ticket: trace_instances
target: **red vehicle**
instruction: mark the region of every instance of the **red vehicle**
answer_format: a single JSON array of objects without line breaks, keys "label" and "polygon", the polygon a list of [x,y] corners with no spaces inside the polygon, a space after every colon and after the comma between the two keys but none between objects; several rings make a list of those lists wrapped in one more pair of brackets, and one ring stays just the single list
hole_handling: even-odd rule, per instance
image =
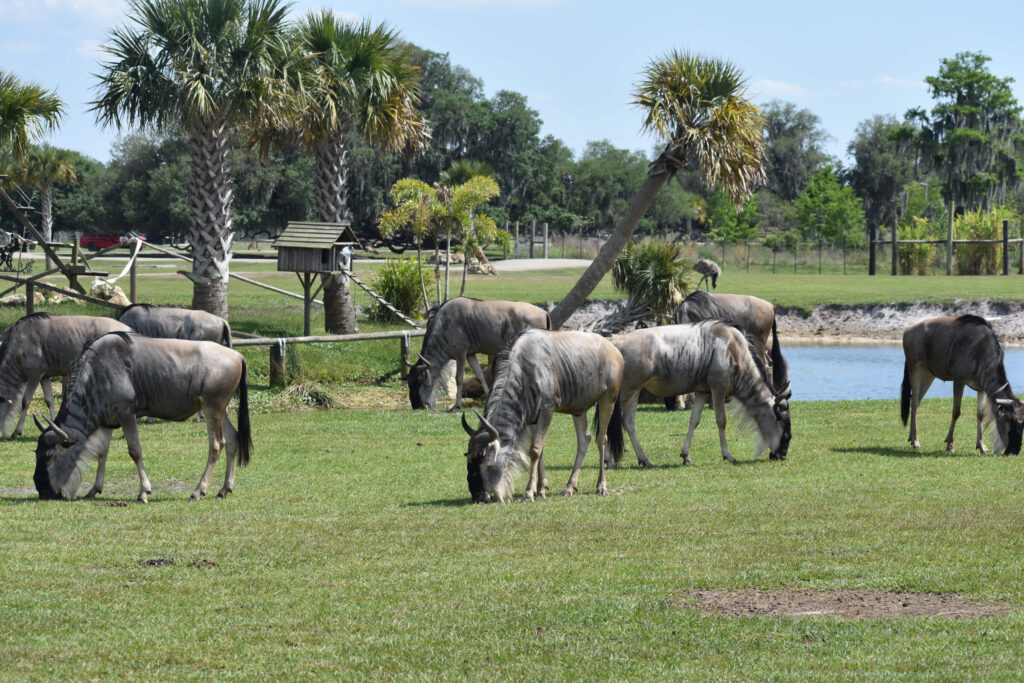
[{"label": "red vehicle", "polygon": [[122,235],[116,234],[111,235],[91,234],[87,234],[83,233],[80,238],[80,246],[91,251],[95,251],[104,248],[115,246],[123,242],[136,238],[145,241],[145,236],[137,234],[132,230]]}]

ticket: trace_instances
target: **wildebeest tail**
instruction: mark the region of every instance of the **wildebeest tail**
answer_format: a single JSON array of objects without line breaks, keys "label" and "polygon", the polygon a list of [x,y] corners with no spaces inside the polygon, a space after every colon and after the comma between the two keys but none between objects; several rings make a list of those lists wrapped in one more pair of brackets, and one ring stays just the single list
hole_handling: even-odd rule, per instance
[{"label": "wildebeest tail", "polygon": [[230,326],[226,321],[223,326],[221,344],[229,348],[233,347],[232,346],[232,338]]},{"label": "wildebeest tail", "polygon": [[772,381],[773,385],[777,391],[782,391],[788,380],[788,365],[782,354],[777,333],[777,324],[773,319],[772,330],[772,348],[771,352],[772,368]]},{"label": "wildebeest tail", "polygon": [[[623,439],[621,401],[617,396],[607,429],[608,447],[613,457],[613,461],[616,466],[620,463],[623,453],[624,444]],[[600,404],[598,404],[593,421],[592,431],[596,434],[599,430]]]},{"label": "wildebeest tail", "polygon": [[908,421],[910,410],[910,405],[912,393],[909,375],[909,364],[905,361],[903,378],[901,386],[901,416],[904,427]]},{"label": "wildebeest tail", "polygon": [[238,422],[237,434],[238,438],[238,461],[240,466],[246,466],[249,462],[253,446],[252,442],[247,390],[247,365],[243,357],[242,362],[242,374],[237,390],[239,401],[237,418]]}]

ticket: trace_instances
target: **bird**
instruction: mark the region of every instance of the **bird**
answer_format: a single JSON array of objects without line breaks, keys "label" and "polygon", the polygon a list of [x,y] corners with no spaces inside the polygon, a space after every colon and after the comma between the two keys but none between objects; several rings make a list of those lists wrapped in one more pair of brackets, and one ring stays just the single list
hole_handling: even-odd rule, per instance
[{"label": "bird", "polygon": [[[701,284],[704,284],[709,278],[711,283],[711,288],[717,288],[717,278],[721,273],[721,269],[712,259],[702,258],[694,264],[693,269],[703,275],[697,286],[698,290]],[[706,284],[705,285],[706,289],[709,289]]]}]

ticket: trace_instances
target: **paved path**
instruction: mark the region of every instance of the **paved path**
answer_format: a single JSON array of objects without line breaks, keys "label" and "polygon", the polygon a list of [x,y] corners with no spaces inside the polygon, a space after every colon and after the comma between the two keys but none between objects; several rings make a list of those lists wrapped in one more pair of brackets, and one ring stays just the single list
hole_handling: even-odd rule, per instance
[{"label": "paved path", "polygon": [[547,259],[516,259],[494,260],[489,263],[500,273],[519,272],[523,271],[572,268],[584,268],[592,262],[586,259],[552,258]]}]

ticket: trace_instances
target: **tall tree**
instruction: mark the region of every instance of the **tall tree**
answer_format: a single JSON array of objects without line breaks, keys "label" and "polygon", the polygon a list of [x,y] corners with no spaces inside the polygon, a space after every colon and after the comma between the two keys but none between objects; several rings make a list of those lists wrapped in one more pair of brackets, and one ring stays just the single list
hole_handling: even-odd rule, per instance
[{"label": "tall tree", "polygon": [[[23,186],[40,189],[41,232],[47,242],[52,241],[53,229],[53,189],[56,184],[71,185],[78,181],[70,151],[47,145],[32,147],[20,166],[17,179]],[[53,264],[47,255],[47,269],[53,268]]]},{"label": "tall tree", "polygon": [[923,124],[920,137],[924,154],[943,180],[945,198],[955,207],[962,206],[969,210],[980,208],[989,209],[1006,201],[1008,193],[1020,189],[1024,172],[1021,161],[1024,150],[1024,133],[1020,116],[1022,110],[1011,90],[1012,78],[1000,78],[991,73],[986,65],[991,59],[980,52],[960,52],[950,59],[941,59],[939,74],[925,78],[935,102],[930,118],[923,110],[912,110],[908,114]]},{"label": "tall tree", "polygon": [[829,137],[821,126],[819,118],[809,110],[800,108],[789,102],[770,101],[763,109],[765,121],[766,188],[785,201],[792,201],[801,193],[811,177],[828,160],[823,148]]},{"label": "tall tree", "polygon": [[848,174],[849,184],[862,200],[866,224],[877,228],[893,224],[899,217],[900,198],[904,196],[904,187],[914,180],[917,168],[916,157],[909,142],[903,132],[905,128],[892,116],[877,115],[857,125],[854,138],[849,144],[847,150],[854,159],[855,164]]},{"label": "tall tree", "polygon": [[97,99],[90,104],[103,126],[181,128],[188,133],[192,172],[188,192],[190,197],[193,295],[192,307],[228,317],[227,290],[233,231],[229,166],[231,130],[246,123],[264,128],[289,110],[289,91],[279,69],[292,49],[287,37],[286,6],[281,0],[130,0],[127,25],[112,30],[104,50],[110,59],[101,66]]},{"label": "tall tree", "polygon": [[[310,92],[312,96],[300,119],[301,132],[309,150],[315,157],[315,186],[318,220],[326,222],[340,222],[348,216],[347,194],[348,152],[345,135],[351,129],[373,145],[387,152],[413,151],[422,146],[429,137],[428,125],[416,110],[420,89],[417,68],[410,63],[410,48],[400,42],[396,33],[383,24],[374,27],[369,21],[354,26],[343,21],[328,9],[308,13],[300,25],[299,34],[303,49],[311,58],[317,82]],[[346,276],[327,278],[324,287],[325,327],[328,332],[350,333],[356,330],[354,310]]]},{"label": "tall tree", "polygon": [[800,229],[805,239],[836,245],[858,245],[862,243],[863,237],[864,216],[860,201],[849,186],[841,185],[838,178],[831,165],[826,165],[813,175],[804,190],[794,204],[796,214]]},{"label": "tall tree", "polygon": [[727,61],[685,52],[674,51],[648,64],[632,100],[645,114],[643,130],[657,134],[667,144],[651,166],[646,179],[632,201],[628,210],[594,260],[568,294],[550,314],[553,329],[559,328],[585,300],[612,266],[664,183],[681,169],[696,170],[706,187],[722,186],[738,204],[764,181],[764,160],[763,115],[746,97],[744,79],[739,69]]},{"label": "tall tree", "polygon": [[18,159],[23,158],[28,152],[30,142],[39,139],[45,132],[55,129],[64,117],[66,113],[65,105],[54,91],[47,91],[37,85],[20,81],[15,75],[0,69],[0,152],[9,151]]}]

